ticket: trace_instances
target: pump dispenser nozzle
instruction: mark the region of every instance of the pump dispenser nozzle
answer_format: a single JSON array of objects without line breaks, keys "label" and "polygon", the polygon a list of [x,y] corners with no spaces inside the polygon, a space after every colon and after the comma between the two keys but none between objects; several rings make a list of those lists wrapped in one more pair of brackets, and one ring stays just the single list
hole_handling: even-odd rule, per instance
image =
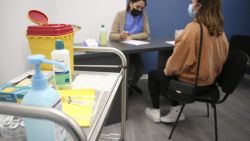
[{"label": "pump dispenser nozzle", "polygon": [[30,64],[34,64],[35,68],[35,73],[33,77],[32,78],[32,88],[35,89],[43,89],[47,88],[48,84],[47,78],[45,77],[43,73],[41,73],[40,67],[41,63],[52,64],[56,65],[60,67],[66,71],[67,70],[67,66],[66,68],[65,64],[58,62],[52,61],[45,59],[45,56],[43,55],[32,55],[28,57],[29,62]]}]

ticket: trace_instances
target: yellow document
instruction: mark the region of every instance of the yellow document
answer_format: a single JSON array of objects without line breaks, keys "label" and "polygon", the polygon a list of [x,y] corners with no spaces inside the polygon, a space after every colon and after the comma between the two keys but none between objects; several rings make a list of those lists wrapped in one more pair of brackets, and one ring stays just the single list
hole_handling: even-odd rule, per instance
[{"label": "yellow document", "polygon": [[69,89],[65,90],[58,90],[62,98],[62,104],[63,112],[67,114],[73,118],[81,127],[89,127],[90,125],[91,120],[93,111],[93,109],[95,102],[95,90],[93,89]]}]

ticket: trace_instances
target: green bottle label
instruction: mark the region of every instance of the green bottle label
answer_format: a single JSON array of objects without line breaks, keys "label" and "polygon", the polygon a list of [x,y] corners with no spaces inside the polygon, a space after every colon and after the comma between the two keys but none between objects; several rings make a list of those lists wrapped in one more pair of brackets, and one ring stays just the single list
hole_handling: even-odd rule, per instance
[{"label": "green bottle label", "polygon": [[64,71],[66,72],[55,72],[55,79],[56,87],[58,88],[62,88],[70,86],[70,82],[71,84],[70,79],[69,71]]}]

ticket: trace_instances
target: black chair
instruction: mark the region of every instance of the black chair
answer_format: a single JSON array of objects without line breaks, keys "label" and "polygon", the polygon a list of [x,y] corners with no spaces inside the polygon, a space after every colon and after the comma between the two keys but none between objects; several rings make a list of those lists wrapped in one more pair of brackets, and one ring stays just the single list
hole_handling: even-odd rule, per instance
[{"label": "black chair", "polygon": [[[229,43],[229,47],[230,51],[237,50],[239,50],[245,52],[250,58],[250,35],[233,35],[230,39]],[[250,67],[247,71],[247,74],[250,74]]]},{"label": "black chair", "polygon": [[[218,77],[216,84],[212,85],[212,86],[208,91],[201,93],[197,94],[196,98],[195,99],[196,102],[202,102],[211,104],[214,110],[214,120],[215,136],[215,140],[217,141],[218,139],[217,122],[216,105],[219,104],[223,103],[234,90],[237,86],[243,77],[245,73],[247,68],[248,57],[245,52],[239,51],[233,51],[229,53],[228,58],[226,62],[223,67],[221,74]],[[169,136],[170,140],[179,120],[181,114],[185,106],[185,104],[183,104],[177,118],[175,123]],[[220,95],[219,86],[221,89],[223,93],[224,91],[224,95],[221,99],[220,97],[221,93]]]}]

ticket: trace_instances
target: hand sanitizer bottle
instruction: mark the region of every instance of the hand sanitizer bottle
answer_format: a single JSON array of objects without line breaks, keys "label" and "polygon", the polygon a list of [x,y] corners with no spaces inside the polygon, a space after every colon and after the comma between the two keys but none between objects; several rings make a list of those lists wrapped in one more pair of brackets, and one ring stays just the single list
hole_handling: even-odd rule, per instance
[{"label": "hand sanitizer bottle", "polygon": [[102,46],[102,47],[106,46],[107,42],[106,31],[106,29],[104,25],[101,25],[100,34],[100,46]]},{"label": "hand sanitizer bottle", "polygon": [[[47,60],[45,58],[43,55],[33,55],[28,58],[30,64],[34,64],[35,66],[35,73],[33,77],[32,78],[32,90],[24,96],[23,101],[22,99],[22,104],[27,105],[40,107],[44,107],[55,108],[61,111],[62,109],[61,99],[59,94],[52,88],[48,87],[48,82],[46,76],[41,73],[40,66],[41,63],[53,64],[58,65],[65,69],[67,69],[64,64]],[[65,140],[65,129],[55,123],[51,122],[53,121],[44,120],[29,118],[24,118],[24,122],[26,135],[28,141],[61,141]]]},{"label": "hand sanitizer bottle", "polygon": [[55,65],[53,65],[53,69],[55,78],[55,84],[57,89],[66,89],[71,87],[71,81],[70,62],[70,55],[68,50],[64,48],[64,44],[62,40],[58,39],[57,38],[55,45],[55,50],[52,51],[51,56],[52,60],[55,61],[64,63],[67,67],[69,69],[65,71],[63,70],[59,67]]}]

